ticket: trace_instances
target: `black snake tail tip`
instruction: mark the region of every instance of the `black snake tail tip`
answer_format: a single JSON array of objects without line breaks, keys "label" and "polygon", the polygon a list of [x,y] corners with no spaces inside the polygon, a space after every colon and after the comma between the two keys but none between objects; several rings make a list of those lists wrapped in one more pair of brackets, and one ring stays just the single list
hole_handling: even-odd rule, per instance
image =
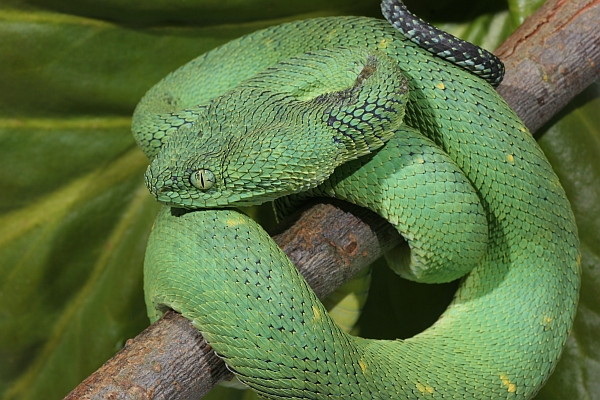
[{"label": "black snake tail tip", "polygon": [[501,82],[505,73],[504,65],[498,57],[482,48],[458,38],[431,25],[411,13],[400,0],[382,0],[381,7],[383,15],[391,25],[411,41],[435,55],[461,67],[478,76],[496,88]]}]

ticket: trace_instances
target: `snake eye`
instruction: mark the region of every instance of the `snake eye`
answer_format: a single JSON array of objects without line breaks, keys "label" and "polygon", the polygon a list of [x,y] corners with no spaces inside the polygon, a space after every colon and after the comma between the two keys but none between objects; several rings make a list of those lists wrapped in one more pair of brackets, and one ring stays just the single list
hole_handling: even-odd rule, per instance
[{"label": "snake eye", "polygon": [[206,190],[213,186],[216,181],[215,176],[211,170],[205,169],[200,169],[191,174],[190,183],[195,187],[201,190]]}]

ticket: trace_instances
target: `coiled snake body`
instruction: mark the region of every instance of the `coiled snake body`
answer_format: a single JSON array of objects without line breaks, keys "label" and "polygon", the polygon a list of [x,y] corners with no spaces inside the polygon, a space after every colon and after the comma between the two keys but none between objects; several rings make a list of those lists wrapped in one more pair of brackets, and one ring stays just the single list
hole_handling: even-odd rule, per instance
[{"label": "coiled snake body", "polygon": [[[167,307],[176,310],[192,321],[239,379],[267,398],[398,398],[532,398],[556,365],[573,321],[579,288],[579,256],[577,232],[572,212],[555,173],[527,129],[487,82],[413,43],[385,21],[358,17],[335,17],[294,22],[259,31],[226,44],[186,64],[152,88],[138,106],[133,121],[134,136],[152,162],[146,175],[148,188],[158,200],[171,207],[202,210],[183,214],[165,206],[159,215],[148,245],[145,269],[145,290],[150,318],[155,321]],[[258,204],[278,198],[280,210],[308,196],[335,196],[372,209],[390,221],[406,239],[411,251],[394,251],[387,257],[391,267],[403,277],[423,282],[444,282],[463,277],[452,304],[432,327],[408,340],[378,341],[349,336],[335,324],[290,261],[256,223],[229,207]]]}]

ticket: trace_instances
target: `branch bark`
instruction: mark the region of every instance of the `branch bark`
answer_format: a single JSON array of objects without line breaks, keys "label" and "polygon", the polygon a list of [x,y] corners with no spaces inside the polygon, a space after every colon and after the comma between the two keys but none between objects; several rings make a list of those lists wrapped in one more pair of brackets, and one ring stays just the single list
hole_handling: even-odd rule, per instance
[{"label": "branch bark", "polygon": [[600,30],[598,26],[600,19],[600,0],[549,0],[520,26],[495,52],[505,64],[506,74],[502,83],[498,88],[498,92],[508,103],[524,122],[531,132],[535,132],[547,122],[577,95],[597,79],[600,74]]},{"label": "branch bark", "polygon": [[[574,97],[598,78],[600,71],[600,0],[549,0],[516,31],[496,52],[504,61],[507,71],[506,76],[498,91],[533,133],[559,111]],[[232,378],[225,365],[214,353],[196,329],[184,318],[174,312],[170,312],[128,343],[124,348],[70,393],[65,399],[199,399],[220,381]],[[364,209],[331,201],[314,205],[296,216],[294,224],[281,226],[274,239],[298,267],[318,296],[324,297],[360,270],[402,241],[394,229],[381,218]]]}]

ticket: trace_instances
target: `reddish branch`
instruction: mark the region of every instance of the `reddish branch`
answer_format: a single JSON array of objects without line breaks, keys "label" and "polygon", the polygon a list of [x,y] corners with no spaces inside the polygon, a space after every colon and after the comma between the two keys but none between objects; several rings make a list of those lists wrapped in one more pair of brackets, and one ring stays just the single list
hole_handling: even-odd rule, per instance
[{"label": "reddish branch", "polygon": [[[524,23],[496,52],[505,63],[507,72],[505,79],[498,91],[523,120],[533,133],[560,110],[574,97],[598,78],[600,71],[600,0],[550,0]],[[123,349],[70,393],[66,399],[199,399],[220,381],[231,377],[224,364],[213,352],[196,329],[186,320],[176,313],[171,312],[129,342]],[[290,227],[282,228],[274,238],[298,267],[321,298],[343,283],[356,272],[376,259],[386,250],[401,242],[399,236],[385,221],[371,213],[354,207],[328,204],[317,204],[303,213]]]}]

